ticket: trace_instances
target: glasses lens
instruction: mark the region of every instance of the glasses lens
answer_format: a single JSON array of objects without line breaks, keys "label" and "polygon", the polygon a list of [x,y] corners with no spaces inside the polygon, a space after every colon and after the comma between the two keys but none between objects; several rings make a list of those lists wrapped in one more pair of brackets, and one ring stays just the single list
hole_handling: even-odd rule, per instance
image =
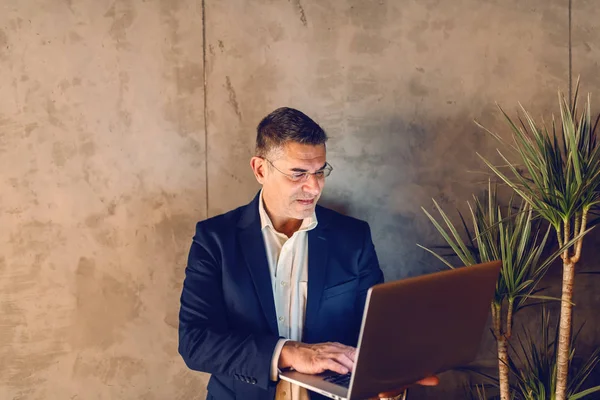
[{"label": "glasses lens", "polygon": [[306,181],[308,176],[308,174],[304,173],[298,173],[290,175],[290,179],[295,182],[299,182]]}]

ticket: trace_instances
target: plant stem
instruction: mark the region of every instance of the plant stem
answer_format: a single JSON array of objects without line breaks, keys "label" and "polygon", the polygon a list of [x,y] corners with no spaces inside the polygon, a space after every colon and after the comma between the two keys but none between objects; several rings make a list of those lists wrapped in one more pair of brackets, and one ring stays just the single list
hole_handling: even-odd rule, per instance
[{"label": "plant stem", "polygon": [[498,364],[499,372],[500,394],[500,400],[510,400],[509,376],[508,355],[508,341],[503,335],[499,337],[497,344],[498,348]]},{"label": "plant stem", "polygon": [[[567,218],[564,221],[564,240],[563,245],[565,245],[569,242],[570,238],[570,220],[571,219]],[[567,263],[569,260],[569,247],[565,248],[562,256],[561,256],[563,260],[563,263]]]},{"label": "plant stem", "polygon": [[[566,396],[566,390],[568,379],[568,370],[569,364],[572,327],[572,310],[573,306],[572,302],[575,272],[575,265],[580,259],[583,240],[583,236],[576,241],[574,256],[566,259],[563,264],[563,278],[559,332],[559,343],[557,357],[556,400],[565,400]],[[575,226],[580,230],[575,230],[574,234],[577,235],[586,231],[588,209],[584,209],[580,216],[582,220],[576,221]]]},{"label": "plant stem", "polygon": [[[492,309],[493,329],[497,344],[498,354],[499,383],[500,385],[500,400],[510,400],[509,378],[508,355],[508,341],[502,329],[502,304],[492,303]],[[511,309],[511,304],[509,301],[509,312],[511,315],[510,307]]]},{"label": "plant stem", "polygon": [[560,323],[559,328],[559,341],[557,353],[557,365],[556,388],[556,393],[555,400],[566,400],[566,394],[570,351],[571,335],[572,307],[572,300],[575,270],[575,264],[568,258],[563,265],[563,279],[561,305]]},{"label": "plant stem", "polygon": [[[583,241],[583,237],[579,238],[575,245],[575,254],[573,258],[572,256],[571,263],[574,265],[579,261],[581,254],[582,245]],[[584,209],[581,215],[580,230],[575,232],[576,235],[582,234],[586,230],[588,210]]]},{"label": "plant stem", "polygon": [[582,212],[576,212],[575,217],[574,236],[576,236],[579,234],[580,230],[580,226],[582,219]]},{"label": "plant stem", "polygon": [[512,329],[513,309],[514,299],[509,299],[508,304],[506,327],[505,337],[509,341],[512,335]]}]

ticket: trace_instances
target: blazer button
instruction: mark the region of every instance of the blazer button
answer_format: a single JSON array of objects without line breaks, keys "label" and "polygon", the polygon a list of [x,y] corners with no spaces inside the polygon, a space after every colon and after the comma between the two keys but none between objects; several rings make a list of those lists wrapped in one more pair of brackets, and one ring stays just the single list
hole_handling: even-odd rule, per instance
[{"label": "blazer button", "polygon": [[254,378],[252,378],[251,382],[252,384],[256,384],[257,382],[258,381]]}]

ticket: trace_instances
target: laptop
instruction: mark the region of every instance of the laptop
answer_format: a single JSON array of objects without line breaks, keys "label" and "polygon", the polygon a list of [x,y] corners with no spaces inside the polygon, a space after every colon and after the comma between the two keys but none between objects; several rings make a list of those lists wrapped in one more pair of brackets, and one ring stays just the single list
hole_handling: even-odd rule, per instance
[{"label": "laptop", "polygon": [[342,375],[332,372],[316,375],[309,375],[290,370],[280,372],[280,379],[288,381],[333,399],[344,400],[365,399],[412,384],[419,380],[469,363],[475,358],[487,321],[501,266],[500,260],[376,285],[369,289],[366,300],[355,360],[354,367],[350,374]]}]

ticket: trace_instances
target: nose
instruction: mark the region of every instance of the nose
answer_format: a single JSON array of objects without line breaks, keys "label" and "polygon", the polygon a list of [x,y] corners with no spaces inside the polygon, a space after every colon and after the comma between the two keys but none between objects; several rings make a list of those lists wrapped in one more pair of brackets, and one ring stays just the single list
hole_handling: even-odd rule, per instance
[{"label": "nose", "polygon": [[310,193],[311,195],[315,196],[319,195],[322,188],[322,184],[320,180],[314,175],[309,175],[309,176],[308,180],[304,183],[303,187],[303,191],[306,193]]}]

